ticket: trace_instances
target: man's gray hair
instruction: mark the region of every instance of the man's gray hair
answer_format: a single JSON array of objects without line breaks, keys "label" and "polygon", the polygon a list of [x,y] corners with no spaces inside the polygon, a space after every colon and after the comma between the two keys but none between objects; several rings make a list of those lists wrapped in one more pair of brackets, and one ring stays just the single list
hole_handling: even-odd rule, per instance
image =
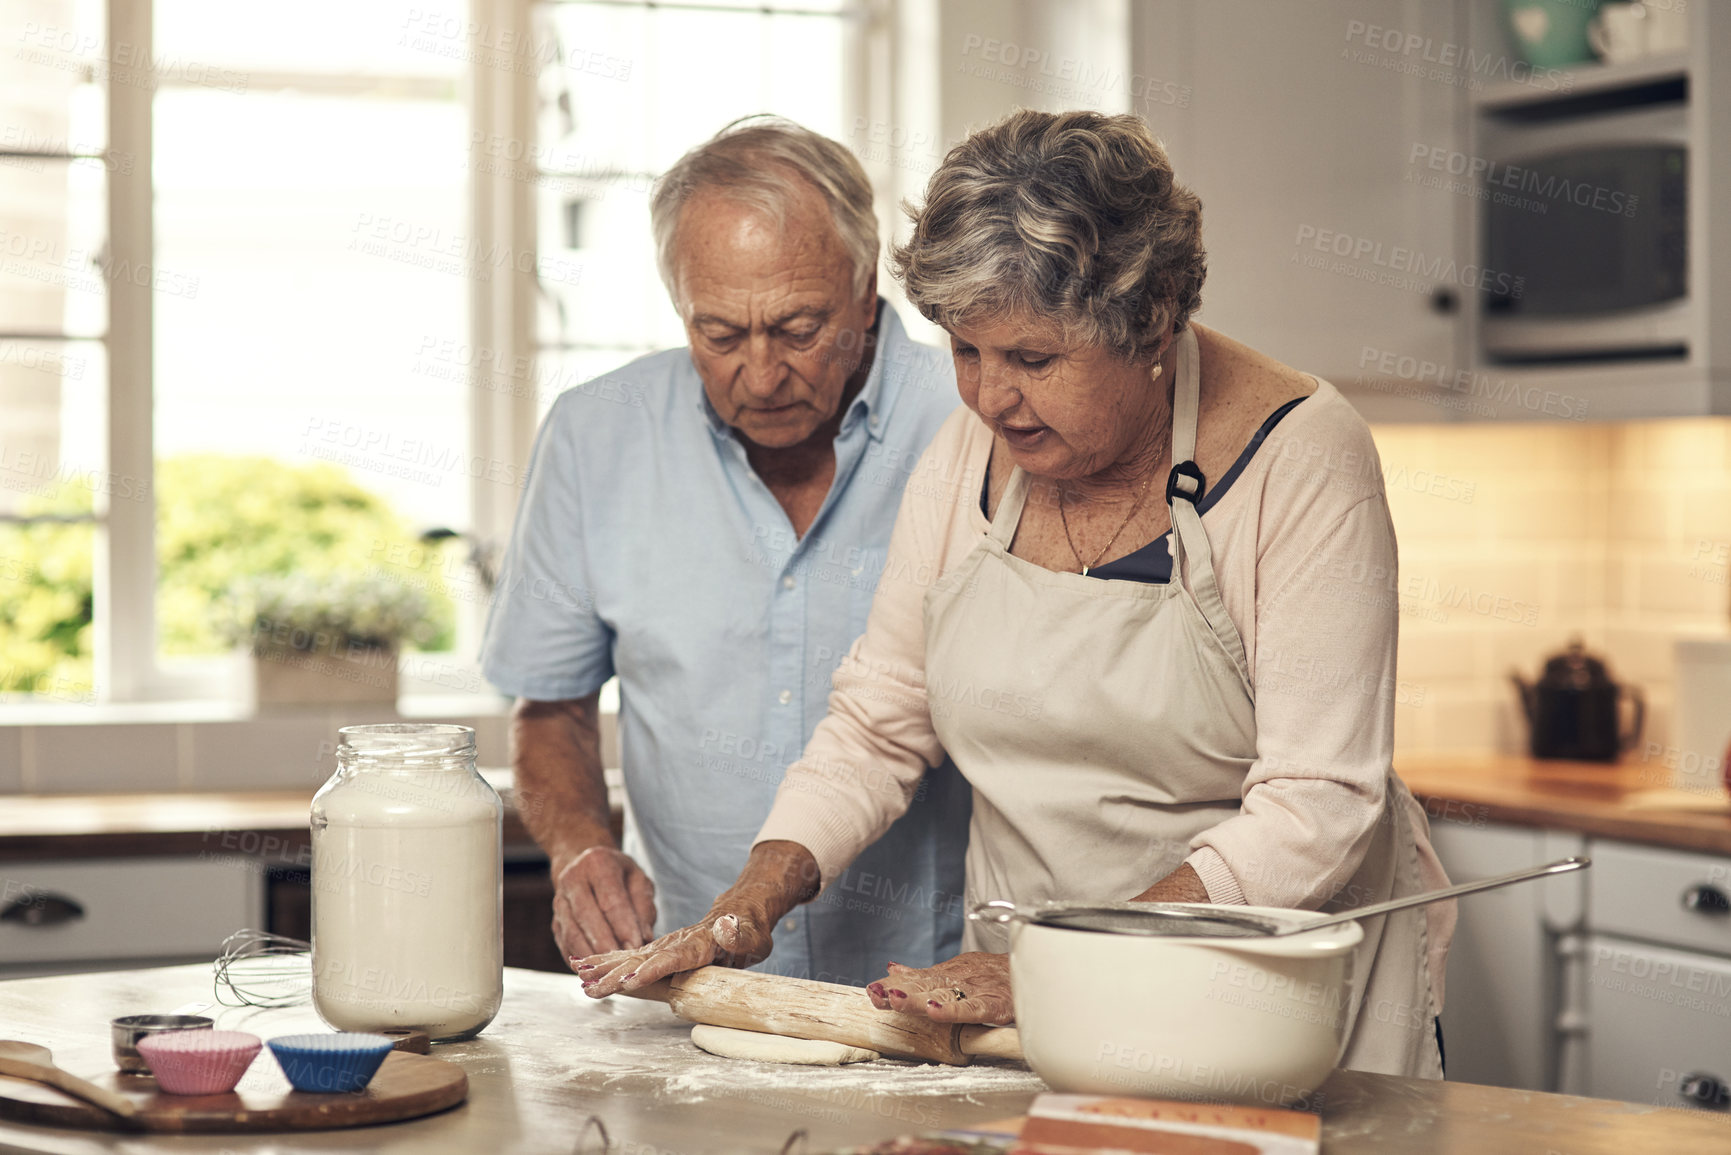
[{"label": "man's gray hair", "polygon": [[909,209],[913,236],[891,252],[891,266],[921,314],[946,329],[1016,315],[1052,322],[1077,342],[1107,346],[1124,357],[1142,356],[1161,345],[1167,333],[1181,331],[1198,305],[1206,270],[1199,199],[1176,180],[1164,150],[1140,118],[1083,111],[1054,114],[1024,110],[972,135],[950,150],[927,184],[924,206]]},{"label": "man's gray hair", "polygon": [[854,293],[864,293],[876,268],[879,249],[878,227],[870,184],[860,163],[845,146],[782,117],[757,115],[733,121],[709,140],[687,152],[656,182],[650,212],[660,274],[676,304],[680,305],[674,247],[680,215],[687,202],[698,192],[713,192],[755,209],[782,228],[801,191],[796,181],[802,179],[823,197],[839,239],[854,264]]}]

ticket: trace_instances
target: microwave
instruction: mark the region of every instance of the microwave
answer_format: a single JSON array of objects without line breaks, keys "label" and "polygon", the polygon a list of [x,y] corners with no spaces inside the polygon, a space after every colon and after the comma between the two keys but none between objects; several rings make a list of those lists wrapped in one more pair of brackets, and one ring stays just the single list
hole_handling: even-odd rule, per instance
[{"label": "microwave", "polygon": [[1688,229],[1688,154],[1684,104],[1680,101],[1592,116],[1502,122],[1486,133],[1489,157],[1477,186],[1482,237],[1481,256],[1490,288],[1481,299],[1479,334],[1485,360],[1507,364],[1549,364],[1686,358],[1694,319],[1689,302]]}]

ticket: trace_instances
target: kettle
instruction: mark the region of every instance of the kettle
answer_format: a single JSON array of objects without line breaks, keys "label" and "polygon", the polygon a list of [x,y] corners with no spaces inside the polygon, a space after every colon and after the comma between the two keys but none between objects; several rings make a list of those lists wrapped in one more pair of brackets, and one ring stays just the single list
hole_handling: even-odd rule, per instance
[{"label": "kettle", "polygon": [[[1619,685],[1610,678],[1604,661],[1587,654],[1579,637],[1571,641],[1566,651],[1547,659],[1542,676],[1536,683],[1527,683],[1518,672],[1510,675],[1518,690],[1530,730],[1530,751],[1535,758],[1613,762],[1640,739],[1646,706],[1639,688]],[[1622,697],[1628,696],[1633,707],[1631,727],[1625,732],[1620,725],[1619,708]]]}]

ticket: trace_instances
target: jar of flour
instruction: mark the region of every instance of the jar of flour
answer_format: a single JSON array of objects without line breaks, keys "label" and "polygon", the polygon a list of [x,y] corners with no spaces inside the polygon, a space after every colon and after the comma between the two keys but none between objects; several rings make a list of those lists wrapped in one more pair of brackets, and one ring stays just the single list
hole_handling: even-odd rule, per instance
[{"label": "jar of flour", "polygon": [[474,731],[466,726],[435,724],[383,724],[341,728],[336,772],[315,795],[311,809],[313,1005],[332,1028],[354,1031],[419,1028],[438,1041],[473,1037],[493,1019],[502,1000],[502,806],[498,795],[477,773]]}]

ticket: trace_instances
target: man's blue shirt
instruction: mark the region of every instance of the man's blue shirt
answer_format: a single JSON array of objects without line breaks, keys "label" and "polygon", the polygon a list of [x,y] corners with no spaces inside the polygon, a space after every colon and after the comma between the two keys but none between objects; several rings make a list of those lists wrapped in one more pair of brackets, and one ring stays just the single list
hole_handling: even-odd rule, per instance
[{"label": "man's blue shirt", "polygon": [[[653,354],[559,396],[543,424],[483,643],[484,676],[504,694],[539,700],[578,699],[619,677],[621,758],[629,803],[626,847],[656,883],[657,934],[696,922],[738,874],[784,774],[826,712],[832,672],[864,628],[905,483],[919,456],[958,401],[951,362],[943,352],[912,342],[891,307],[880,302],[877,348],[867,381],[841,420],[831,492],[803,539],[748,462],[744,448],[709,404],[686,348]],[[924,967],[958,953],[970,793],[948,762],[927,774],[909,811],[814,902],[795,911],[774,930],[775,951],[758,969],[858,986],[882,976],[889,961]]]}]

